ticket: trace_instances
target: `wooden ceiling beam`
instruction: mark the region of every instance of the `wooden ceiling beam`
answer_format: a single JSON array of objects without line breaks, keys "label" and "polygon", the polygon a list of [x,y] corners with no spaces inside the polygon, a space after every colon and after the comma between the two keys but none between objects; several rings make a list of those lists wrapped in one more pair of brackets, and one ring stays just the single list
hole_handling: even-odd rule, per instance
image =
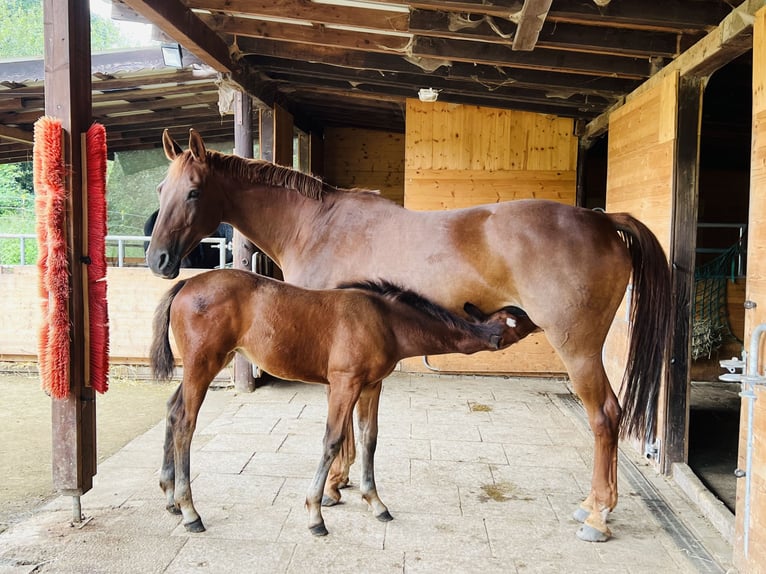
[{"label": "wooden ceiling beam", "polygon": [[516,51],[530,51],[534,49],[537,43],[540,32],[550,9],[552,0],[526,0],[519,15],[518,25],[516,33],[513,38],[512,49]]},{"label": "wooden ceiling beam", "polygon": [[0,124],[0,139],[28,144],[32,144],[34,140],[34,136],[33,132]]},{"label": "wooden ceiling beam", "polygon": [[330,72],[345,73],[351,79],[357,76],[363,77],[368,74],[387,75],[405,74],[419,77],[423,85],[427,85],[433,77],[438,79],[476,82],[490,90],[506,85],[547,90],[553,92],[572,92],[614,100],[637,86],[640,81],[603,76],[599,77],[562,73],[553,74],[532,69],[482,65],[462,62],[455,62],[427,73],[417,66],[391,54],[370,54],[302,45],[289,45],[274,41],[258,39],[241,39],[239,43],[244,52],[248,53],[253,67],[266,71],[270,69],[297,70],[314,69],[319,73]]},{"label": "wooden ceiling beam", "polygon": [[[596,26],[545,21],[537,39],[537,47],[542,47],[584,52],[641,57],[659,56],[669,58],[675,57],[704,34],[700,32],[679,37],[679,33],[607,28]],[[453,13],[418,10],[414,10],[410,16],[410,32],[417,35],[456,39],[469,39],[486,43],[508,44],[512,43],[516,27],[514,23],[501,19],[489,20],[485,18],[476,21],[470,25],[461,26]]]},{"label": "wooden ceiling beam", "polygon": [[407,32],[408,27],[409,13],[396,10],[384,10],[313,3],[302,0],[282,0],[278,2],[271,0],[184,0],[188,8],[208,10],[212,12],[225,12],[230,14],[247,13],[283,19],[311,21],[316,24],[350,26],[358,28],[381,29],[389,31]]},{"label": "wooden ceiling beam", "polygon": [[318,26],[308,26],[250,19],[251,18],[215,16],[200,16],[217,32],[246,37],[265,38],[292,43],[317,45],[375,52],[405,54],[411,40],[409,36],[399,35],[379,34]]}]

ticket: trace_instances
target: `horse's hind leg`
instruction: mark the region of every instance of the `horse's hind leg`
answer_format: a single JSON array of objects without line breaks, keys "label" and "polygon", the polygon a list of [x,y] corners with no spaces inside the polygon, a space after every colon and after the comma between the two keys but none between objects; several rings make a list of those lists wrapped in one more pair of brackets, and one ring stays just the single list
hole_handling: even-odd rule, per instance
[{"label": "horse's hind leg", "polygon": [[173,514],[180,514],[180,509],[176,506],[174,497],[175,483],[175,468],[173,430],[173,425],[172,418],[175,412],[182,408],[182,387],[180,384],[167,402],[167,408],[165,438],[163,454],[163,460],[160,475],[160,486],[166,497],[166,509]]},{"label": "horse's hind leg", "polygon": [[328,534],[321,512],[322,496],[331,466],[340,451],[347,430],[352,423],[353,413],[353,408],[359,397],[361,386],[358,382],[349,379],[331,380],[328,395],[328,412],[322,458],[309,488],[306,500],[306,504],[309,514],[309,529],[315,536],[322,536]]},{"label": "horse's hind leg", "polygon": [[382,387],[382,380],[363,388],[357,405],[360,439],[362,446],[362,470],[360,488],[363,499],[368,503],[377,519],[385,522],[393,519],[387,508],[380,499],[377,492],[374,473],[374,457],[377,443],[378,427],[378,414],[379,400]]},{"label": "horse's hind leg", "polygon": [[194,507],[190,483],[190,449],[198,414],[210,383],[215,375],[223,365],[224,361],[216,361],[205,353],[201,353],[196,359],[208,363],[204,367],[191,361],[184,360],[185,370],[181,393],[182,400],[176,402],[177,407],[171,414],[173,433],[175,465],[175,484],[174,499],[183,516],[183,522],[186,529],[191,532],[203,532],[205,528],[198,513]]},{"label": "horse's hind leg", "polygon": [[[353,420],[351,419],[344,435],[344,440],[340,447],[338,455],[332,463],[326,483],[322,500],[322,506],[333,506],[339,503],[341,499],[340,489],[347,487],[349,484],[349,476],[350,468],[355,461],[356,456],[355,439]],[[328,388],[328,401],[329,399],[329,386]]]},{"label": "horse's hind leg", "polygon": [[607,525],[607,517],[617,504],[618,495],[617,484],[617,456],[619,425],[621,409],[605,373],[600,357],[568,361],[569,373],[575,391],[582,400],[594,437],[594,455],[592,480],[590,494],[574,514],[575,519],[583,523],[576,534],[583,540],[601,542],[607,540],[612,535]]}]

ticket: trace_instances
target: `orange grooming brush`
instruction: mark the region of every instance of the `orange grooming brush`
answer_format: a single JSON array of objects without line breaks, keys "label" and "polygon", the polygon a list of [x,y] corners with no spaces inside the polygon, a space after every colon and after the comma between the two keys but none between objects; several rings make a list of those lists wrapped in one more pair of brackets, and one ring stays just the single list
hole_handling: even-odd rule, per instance
[{"label": "orange grooming brush", "polygon": [[65,225],[67,191],[64,184],[65,172],[62,151],[63,134],[60,120],[44,116],[35,123],[33,157],[35,202],[39,251],[38,264],[38,284],[42,310],[42,318],[38,344],[38,359],[43,389],[56,399],[66,398],[69,393],[70,338],[69,333],[69,272]]},{"label": "orange grooming brush", "polygon": [[87,132],[86,146],[87,160],[87,218],[88,254],[90,261],[87,269],[90,342],[90,384],[98,393],[104,393],[108,388],[109,350],[109,323],[108,318],[105,243],[107,231],[106,186],[107,147],[105,127],[99,124],[93,124]]}]

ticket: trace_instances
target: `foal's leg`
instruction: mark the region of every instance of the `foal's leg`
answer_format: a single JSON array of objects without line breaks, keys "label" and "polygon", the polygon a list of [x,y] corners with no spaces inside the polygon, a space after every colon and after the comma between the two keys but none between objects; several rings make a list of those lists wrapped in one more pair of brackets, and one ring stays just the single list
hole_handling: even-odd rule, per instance
[{"label": "foal's leg", "polygon": [[367,501],[377,519],[384,522],[394,520],[387,508],[379,498],[377,491],[374,474],[374,457],[376,448],[378,431],[378,414],[379,400],[382,387],[382,380],[364,388],[358,401],[357,408],[360,436],[360,441],[362,445],[362,471],[360,488],[363,499]]},{"label": "foal's leg", "polygon": [[617,466],[619,427],[621,408],[608,380],[600,357],[593,357],[589,359],[581,359],[575,367],[570,367],[569,372],[575,390],[582,400],[594,437],[594,456],[592,481],[590,494],[574,514],[574,518],[583,523],[576,533],[581,540],[600,542],[607,540],[612,535],[607,525],[607,516],[616,506],[618,497],[617,480]]},{"label": "foal's leg", "polygon": [[[347,487],[349,484],[349,474],[350,468],[355,461],[356,456],[355,439],[353,419],[351,419],[345,433],[345,438],[340,447],[339,454],[332,463],[325,486],[322,502],[322,506],[333,506],[339,503],[341,499],[340,489]],[[328,402],[330,391],[328,386]]]},{"label": "foal's leg", "polygon": [[336,380],[330,379],[330,384],[328,392],[328,413],[324,438],[322,458],[309,488],[306,500],[306,504],[309,514],[309,529],[315,536],[323,536],[328,533],[321,513],[322,495],[331,465],[338,455],[353,417],[353,408],[359,397],[362,383],[347,378]]},{"label": "foal's leg", "polygon": [[191,532],[203,532],[205,528],[198,513],[194,507],[190,483],[190,448],[199,410],[205,397],[208,386],[219,369],[211,374],[206,369],[201,373],[197,365],[185,366],[184,379],[181,394],[183,399],[175,404],[179,407],[172,412],[175,465],[175,486],[174,499],[183,516],[183,522],[186,529]]},{"label": "foal's leg", "polygon": [[160,486],[166,497],[166,509],[173,514],[180,514],[180,509],[176,506],[174,497],[175,477],[173,426],[171,415],[173,411],[183,407],[181,406],[182,398],[182,385],[179,385],[171,396],[167,403],[167,408],[165,438],[163,454],[163,461],[160,476]]}]

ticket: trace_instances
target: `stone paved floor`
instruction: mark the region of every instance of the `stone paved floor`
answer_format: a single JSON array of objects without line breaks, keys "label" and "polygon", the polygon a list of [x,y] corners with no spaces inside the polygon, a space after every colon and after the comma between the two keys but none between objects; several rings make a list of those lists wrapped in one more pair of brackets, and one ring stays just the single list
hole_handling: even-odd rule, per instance
[{"label": "stone paved floor", "polygon": [[[387,524],[374,519],[354,486],[343,491],[343,504],[323,511],[330,536],[316,539],[309,534],[303,501],[320,455],[326,408],[325,390],[322,386],[277,382],[245,395],[227,389],[209,392],[193,443],[192,464],[194,502],[208,530],[202,534],[187,534],[178,517],[166,513],[158,482],[164,423],[141,435],[100,465],[94,488],[81,498],[85,524],[71,526],[71,498],[61,497],[0,535],[0,573],[188,573],[253,572],[276,573],[517,573],[537,572],[662,573],[726,572],[731,550],[665,477],[660,476],[626,448],[621,453],[620,502],[609,523],[615,538],[601,545],[578,541],[571,513],[589,491],[592,438],[568,396],[566,381],[550,379],[394,374],[383,385],[376,473],[379,492],[395,519]],[[358,482],[358,465],[352,468],[352,483]]]}]

